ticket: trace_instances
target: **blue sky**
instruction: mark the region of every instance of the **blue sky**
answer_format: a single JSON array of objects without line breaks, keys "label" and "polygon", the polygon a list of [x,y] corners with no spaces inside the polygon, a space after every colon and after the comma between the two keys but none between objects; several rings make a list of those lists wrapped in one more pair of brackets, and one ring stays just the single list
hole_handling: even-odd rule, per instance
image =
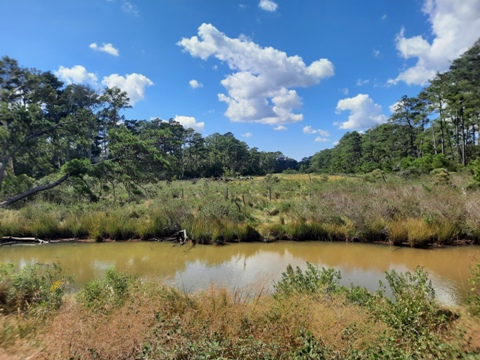
[{"label": "blue sky", "polygon": [[231,132],[250,146],[267,151],[279,151],[298,160],[334,145],[346,131],[362,131],[386,121],[391,113],[390,107],[404,95],[415,96],[436,72],[447,70],[450,62],[469,48],[480,35],[480,0],[331,0],[47,0],[0,0],[0,56],[9,55],[23,66],[52,71],[66,83],[85,83],[99,89],[106,86],[118,86],[129,94],[132,107],[123,114],[129,119],[175,118],[187,127],[192,127],[204,135]]}]

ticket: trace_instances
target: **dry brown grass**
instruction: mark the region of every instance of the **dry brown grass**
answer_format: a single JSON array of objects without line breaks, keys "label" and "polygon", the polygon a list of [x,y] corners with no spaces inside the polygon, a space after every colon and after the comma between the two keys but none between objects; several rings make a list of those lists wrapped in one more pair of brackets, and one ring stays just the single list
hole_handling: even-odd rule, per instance
[{"label": "dry brown grass", "polygon": [[167,358],[180,349],[187,349],[190,343],[206,341],[228,341],[224,351],[225,356],[231,358],[238,354],[238,347],[255,340],[273,347],[278,354],[285,354],[301,346],[301,334],[308,330],[328,348],[341,350],[346,348],[363,349],[376,343],[386,327],[376,324],[366,310],[354,305],[346,305],[341,297],[335,296],[316,297],[300,295],[278,301],[267,295],[248,296],[238,293],[230,293],[223,289],[212,289],[192,295],[188,295],[166,288],[155,293],[138,294],[108,316],[90,313],[84,310],[71,298],[38,335],[38,345],[23,351],[32,355],[31,359],[64,359],[68,358],[95,359],[124,359],[137,358],[147,342],[158,358]]}]

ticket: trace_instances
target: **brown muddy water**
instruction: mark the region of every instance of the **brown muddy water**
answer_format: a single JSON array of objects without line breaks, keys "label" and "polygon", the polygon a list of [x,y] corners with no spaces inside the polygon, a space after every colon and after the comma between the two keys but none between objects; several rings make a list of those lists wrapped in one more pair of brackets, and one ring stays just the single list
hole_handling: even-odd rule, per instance
[{"label": "brown muddy water", "polygon": [[341,283],[345,285],[351,284],[364,286],[371,290],[376,290],[386,271],[392,270],[401,271],[414,270],[416,266],[422,266],[429,274],[435,289],[438,300],[447,305],[456,305],[463,299],[468,288],[469,267],[475,262],[480,261],[480,247],[467,246],[425,250],[366,244],[310,242],[242,243],[219,246],[180,246],[169,243],[143,242],[117,243],[71,243],[5,247],[0,248],[0,261],[12,262],[21,267],[28,264],[57,262],[69,274],[73,275],[75,288],[78,288],[89,280],[103,276],[105,270],[110,267],[146,278],[154,278],[186,291],[205,289],[212,285],[248,291],[270,291],[274,282],[280,279],[288,264],[305,268],[308,261],[320,267],[333,267],[342,272]]}]

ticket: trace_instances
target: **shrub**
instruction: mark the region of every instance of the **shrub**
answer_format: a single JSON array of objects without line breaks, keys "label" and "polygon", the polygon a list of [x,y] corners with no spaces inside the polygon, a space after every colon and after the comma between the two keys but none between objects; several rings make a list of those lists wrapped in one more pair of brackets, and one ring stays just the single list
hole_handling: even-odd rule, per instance
[{"label": "shrub", "polygon": [[77,299],[85,308],[95,311],[93,312],[108,313],[122,305],[126,299],[133,284],[134,280],[132,276],[118,272],[115,268],[108,268],[104,278],[91,281],[85,285],[81,292],[78,293]]},{"label": "shrub", "polygon": [[392,293],[392,298],[385,298],[386,302],[384,306],[375,308],[377,315],[404,336],[416,337],[429,331],[435,329],[443,323],[445,319],[439,315],[439,306],[435,299],[435,293],[431,281],[428,277],[428,275],[421,267],[417,267],[413,272],[399,273],[393,270],[386,273],[386,278]]},{"label": "shrub", "polygon": [[59,308],[62,303],[62,299],[65,292],[71,279],[63,274],[61,269],[58,264],[39,264],[26,266],[17,273],[12,263],[0,263],[0,313],[7,314],[19,311],[24,312],[37,311],[43,309],[49,310]]},{"label": "shrub", "polygon": [[307,261],[307,268],[304,273],[298,266],[294,271],[291,265],[288,265],[287,270],[282,273],[280,281],[274,284],[275,296],[284,295],[290,295],[293,293],[300,293],[309,294],[318,293],[322,291],[329,292],[335,292],[339,287],[338,283],[341,278],[340,272],[332,268],[322,268],[320,269]]}]

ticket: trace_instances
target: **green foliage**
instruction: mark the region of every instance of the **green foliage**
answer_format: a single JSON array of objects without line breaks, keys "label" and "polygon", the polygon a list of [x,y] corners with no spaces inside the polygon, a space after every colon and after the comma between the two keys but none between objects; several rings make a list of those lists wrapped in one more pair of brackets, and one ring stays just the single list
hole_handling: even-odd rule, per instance
[{"label": "green foliage", "polygon": [[472,169],[473,173],[472,180],[477,183],[480,183],[480,158],[479,156],[472,164]]},{"label": "green foliage", "polygon": [[24,266],[18,273],[12,263],[0,263],[0,313],[4,314],[8,314],[16,312],[29,312],[48,311],[58,309],[62,303],[62,298],[71,281],[70,278],[64,275],[60,267],[56,264],[40,264]]},{"label": "green foliage", "polygon": [[30,177],[25,174],[23,174],[16,176],[9,174],[8,173],[4,180],[2,191],[2,195],[11,196],[28,190],[33,187],[34,183],[34,179]]},{"label": "green foliage", "polygon": [[443,316],[438,316],[439,306],[435,299],[435,292],[426,272],[422,268],[418,267],[414,272],[398,273],[395,271],[386,272],[386,278],[392,293],[392,298],[386,298],[386,302],[385,307],[376,309],[379,316],[390,325],[397,330],[404,336],[415,337],[426,332],[433,330],[445,323]]},{"label": "green foliage", "polygon": [[323,292],[334,292],[338,290],[339,286],[338,282],[341,278],[340,272],[332,268],[322,268],[320,269],[307,261],[307,268],[304,272],[298,267],[294,270],[292,266],[288,264],[286,271],[282,273],[281,280],[274,284],[275,296],[287,296],[295,293],[308,294],[313,294]]},{"label": "green foliage", "polygon": [[470,273],[471,275],[469,279],[470,291],[468,297],[469,307],[471,312],[475,315],[480,315],[480,263],[477,263],[470,268]]},{"label": "green foliage", "polygon": [[90,165],[90,161],[87,159],[74,159],[69,162],[63,165],[62,168],[62,172],[64,173],[68,173],[72,176],[80,176],[85,174],[88,172]]},{"label": "green foliage", "polygon": [[104,278],[90,281],[84,287],[77,295],[77,300],[86,308],[94,312],[104,313],[108,313],[121,306],[125,301],[134,282],[134,278],[130,275],[121,273],[113,268],[109,268],[106,272]]}]

